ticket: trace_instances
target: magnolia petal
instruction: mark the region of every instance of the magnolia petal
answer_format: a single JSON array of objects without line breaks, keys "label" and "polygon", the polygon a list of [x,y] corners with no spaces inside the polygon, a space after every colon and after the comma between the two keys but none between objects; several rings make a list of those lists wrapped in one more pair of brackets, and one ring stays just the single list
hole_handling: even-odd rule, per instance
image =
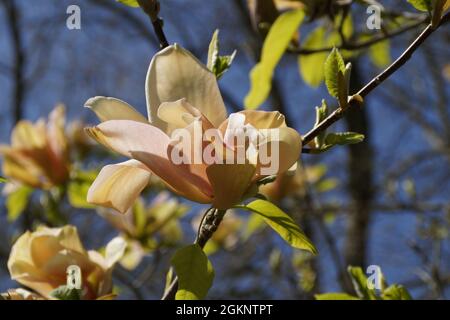
[{"label": "magnolia petal", "polygon": [[46,136],[46,130],[44,121],[41,119],[34,125],[30,122],[26,120],[19,121],[12,131],[11,136],[11,145],[13,148],[30,149],[41,149],[45,147],[47,139]]},{"label": "magnolia petal", "polygon": [[32,161],[27,157],[20,152],[9,147],[4,147],[0,146],[0,153],[3,157],[2,171],[5,176],[13,180],[21,181],[20,182],[32,187],[37,188],[43,187],[43,182],[41,178],[42,174],[42,170]]},{"label": "magnolia petal", "polygon": [[[299,158],[301,152],[302,144],[301,137],[297,131],[288,127],[283,127],[266,132],[266,141],[258,146],[258,162],[257,175],[260,176],[279,174],[286,172],[294,165]],[[277,161],[278,163],[273,172],[267,173],[264,169],[274,165],[273,161]],[[267,155],[267,159],[260,160]],[[270,161],[270,163],[265,163]]]},{"label": "magnolia petal", "polygon": [[68,143],[65,132],[65,109],[64,105],[57,105],[54,110],[50,113],[47,126],[47,132],[48,142],[51,149],[56,156],[60,159],[64,159],[67,155],[67,151]]},{"label": "magnolia petal", "polygon": [[212,185],[214,192],[214,197],[213,206],[218,209],[228,209],[239,203],[250,186],[255,172],[255,166],[250,164],[215,164],[208,166],[207,171],[208,177]]},{"label": "magnolia petal", "polygon": [[167,133],[170,134],[173,129],[179,128],[183,128],[190,124],[194,120],[202,116],[199,110],[191,105],[184,98],[173,102],[165,102],[160,105],[158,109],[157,114],[158,118],[164,121],[169,125],[167,129]]},{"label": "magnolia petal", "polygon": [[93,111],[97,116],[101,122],[112,120],[131,120],[139,122],[148,123],[148,120],[129,104],[121,100],[114,98],[109,97],[97,96],[90,99],[86,101],[85,106]]},{"label": "magnolia petal", "polygon": [[125,252],[127,245],[126,241],[121,237],[114,237],[107,245],[105,251],[105,257],[107,269],[109,269],[113,267],[123,256]]},{"label": "magnolia petal", "polygon": [[208,181],[190,172],[189,165],[185,164],[175,165],[169,158],[169,150],[170,140],[168,136],[159,129],[151,125],[127,120],[113,120],[102,123],[94,128],[88,128],[87,131],[94,139],[108,148],[125,156],[136,159],[141,162],[160,178],[175,192],[191,200],[202,203],[210,203],[212,191]]},{"label": "magnolia petal", "polygon": [[[275,128],[286,127],[286,124],[284,115],[277,111],[270,112],[266,111],[252,110],[245,110],[237,113],[236,114],[245,116],[245,124],[249,124],[257,129],[270,129]],[[222,123],[219,128],[224,135],[229,124],[232,114],[229,118]]]},{"label": "magnolia petal", "polygon": [[150,181],[151,173],[146,167],[136,160],[132,160],[118,164],[104,166],[88,191],[87,200],[90,203],[115,209],[121,213],[125,213],[133,204],[143,189],[147,186]]},{"label": "magnolia petal", "polygon": [[148,72],[146,82],[146,90],[148,114],[150,122],[156,126],[167,132],[168,126],[165,122],[158,118],[157,112],[160,105],[165,102],[175,101],[185,98],[190,104],[196,108],[217,128],[226,118],[226,109],[221,95],[219,89],[215,75],[211,72],[189,52],[176,44],[161,51],[153,57]]}]

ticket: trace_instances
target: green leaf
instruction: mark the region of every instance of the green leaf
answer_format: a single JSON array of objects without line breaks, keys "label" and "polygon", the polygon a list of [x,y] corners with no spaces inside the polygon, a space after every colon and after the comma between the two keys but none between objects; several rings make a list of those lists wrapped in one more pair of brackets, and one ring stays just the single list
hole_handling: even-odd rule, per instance
[{"label": "green leaf", "polygon": [[[303,55],[300,55],[298,61],[301,75],[305,83],[312,87],[318,87],[324,80],[324,65],[327,58],[327,52],[322,52],[324,53],[319,53]],[[302,47],[306,49],[319,49],[326,46],[327,42],[325,38],[325,27],[317,27],[314,31],[310,32],[304,42]]]},{"label": "green leaf", "polygon": [[7,179],[1,176],[0,177],[0,183],[6,183],[7,181]]},{"label": "green leaf", "polygon": [[219,56],[219,38],[218,40],[219,31],[217,28],[213,34],[209,47],[208,53],[207,68],[211,71],[213,71],[213,69]]},{"label": "green leaf", "polygon": [[323,294],[317,294],[314,296],[316,300],[360,300],[360,299],[351,295],[344,293],[327,293]]},{"label": "green leaf", "polygon": [[69,203],[76,208],[86,209],[90,209],[95,208],[95,206],[87,202],[87,194],[90,187],[97,176],[98,172],[94,170],[90,171],[77,171],[71,182],[69,183],[67,191]]},{"label": "green leaf", "polygon": [[325,140],[325,144],[334,146],[335,145],[341,145],[356,144],[361,142],[364,140],[365,136],[362,134],[351,132],[343,132],[339,133],[330,133],[326,136]]},{"label": "green leaf", "polygon": [[385,40],[377,43],[369,47],[369,55],[372,62],[375,66],[379,68],[383,68],[387,66],[391,63],[391,59],[390,44],[389,40]]},{"label": "green leaf", "polygon": [[430,12],[432,7],[432,0],[407,0],[410,4],[414,6],[417,10],[426,12]]},{"label": "green leaf", "polygon": [[339,80],[339,75],[344,76],[346,68],[344,61],[342,56],[336,48],[334,48],[327,58],[325,64],[325,80],[327,88],[330,94],[331,95],[339,100],[339,95],[340,85],[342,85]]},{"label": "green leaf", "polygon": [[96,207],[86,201],[87,195],[89,189],[91,184],[86,182],[72,181],[68,186],[68,198],[69,202],[73,207],[77,208],[86,209],[91,209]]},{"label": "green leaf", "polygon": [[381,295],[382,300],[412,300],[412,298],[407,289],[402,286],[403,285],[398,285],[394,284],[385,289]]},{"label": "green leaf", "polygon": [[258,214],[263,217],[264,221],[274,230],[287,242],[294,248],[303,249],[317,255],[317,250],[312,243],[296,224],[291,217],[269,201],[261,200],[256,200],[246,205],[236,206],[236,208],[244,209]]},{"label": "green leaf", "polygon": [[179,279],[179,286],[176,295],[176,300],[192,300],[203,299],[206,295],[213,282],[214,272],[212,265],[199,245],[194,244],[178,250],[175,254],[171,261],[172,264]]},{"label": "green leaf", "polygon": [[265,40],[261,55],[261,60],[252,70],[250,74],[251,88],[245,99],[244,104],[247,109],[256,109],[266,100],[270,93],[272,85],[272,79],[275,68],[281,59],[284,53],[303,20],[305,15],[304,10],[293,10],[282,14],[277,19],[272,26]]},{"label": "green leaf", "polygon": [[220,49],[218,35],[219,37],[219,30],[216,30],[213,35],[212,39],[209,46],[207,66],[209,70],[215,74],[217,79],[220,79],[226,71],[230,68],[233,61],[236,55],[236,50],[231,55],[225,56],[220,56],[219,53]]},{"label": "green leaf", "polygon": [[367,278],[363,271],[360,267],[355,267],[349,266],[347,270],[351,277],[354,288],[359,297],[364,300],[376,300],[375,290],[371,289],[368,288],[367,283]]},{"label": "green leaf", "polygon": [[8,195],[6,201],[6,206],[8,214],[8,221],[14,221],[22,214],[26,207],[28,203],[30,197],[33,191],[33,189],[26,186],[22,186]]},{"label": "green leaf", "polygon": [[60,300],[81,300],[82,291],[81,289],[69,288],[67,286],[63,285],[55,289],[50,293],[50,296]]},{"label": "green leaf", "polygon": [[138,4],[137,0],[115,0],[126,5],[137,8],[138,6],[139,8],[139,2]]},{"label": "green leaf", "polygon": [[265,225],[264,219],[258,214],[254,213],[252,213],[248,219],[245,231],[243,233],[243,239],[244,241],[250,238],[250,236],[262,229]]}]

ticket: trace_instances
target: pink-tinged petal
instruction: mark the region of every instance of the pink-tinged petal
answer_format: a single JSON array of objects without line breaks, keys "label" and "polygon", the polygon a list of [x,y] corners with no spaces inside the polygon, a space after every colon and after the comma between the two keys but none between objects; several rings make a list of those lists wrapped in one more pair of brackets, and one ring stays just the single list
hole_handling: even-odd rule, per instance
[{"label": "pink-tinged petal", "polygon": [[134,160],[112,165],[108,165],[103,168],[88,191],[87,198],[87,202],[94,204],[115,209],[121,213],[125,213],[134,203],[137,198],[142,191],[150,182],[151,173],[141,162]]},{"label": "pink-tinged petal", "polygon": [[267,132],[262,131],[265,135],[267,140],[259,145],[258,146],[258,162],[257,175],[262,176],[280,174],[285,172],[295,165],[300,156],[302,146],[301,137],[297,131],[288,127],[274,128]]},{"label": "pink-tinged petal", "polygon": [[158,109],[157,114],[158,118],[169,124],[166,131],[169,135],[174,129],[183,128],[187,126],[194,121],[202,116],[201,112],[190,104],[184,98],[173,102],[165,102],[160,105]]},{"label": "pink-tinged petal", "polygon": [[[245,116],[245,120],[244,124],[248,124],[252,125],[255,129],[269,129],[273,128],[286,127],[286,124],[284,115],[277,111],[273,111],[271,112],[267,111],[253,110],[246,110],[236,113],[236,114]],[[229,118],[224,121],[220,126],[220,130],[224,135],[226,130],[229,125],[229,121],[233,114]]]},{"label": "pink-tinged petal", "polygon": [[149,118],[151,123],[165,131],[168,127],[167,123],[158,118],[157,111],[160,105],[165,102],[170,102],[185,98],[190,104],[196,108],[217,128],[226,118],[226,109],[221,95],[219,89],[215,75],[212,73],[188,51],[175,44],[161,51],[155,55],[151,62],[147,76],[146,85],[147,106]]},{"label": "pink-tinged petal", "polygon": [[213,206],[218,209],[228,209],[241,202],[243,197],[251,185],[255,172],[255,166],[250,164],[212,164],[206,170],[214,191],[214,199]]},{"label": "pink-tinged petal", "polygon": [[129,104],[121,100],[115,98],[98,96],[88,99],[85,104],[85,107],[91,109],[97,116],[101,122],[112,120],[131,120],[139,122],[148,123],[148,120]]},{"label": "pink-tinged petal", "polygon": [[168,136],[159,129],[149,124],[126,120],[113,120],[102,123],[95,127],[87,129],[88,134],[93,138],[108,148],[127,157],[136,159],[146,165],[152,172],[163,180],[172,190],[189,199],[195,201],[202,203],[209,203],[211,199],[211,187],[209,182],[190,172],[189,165],[183,163],[175,165],[169,158],[170,152],[169,148],[170,140]]}]

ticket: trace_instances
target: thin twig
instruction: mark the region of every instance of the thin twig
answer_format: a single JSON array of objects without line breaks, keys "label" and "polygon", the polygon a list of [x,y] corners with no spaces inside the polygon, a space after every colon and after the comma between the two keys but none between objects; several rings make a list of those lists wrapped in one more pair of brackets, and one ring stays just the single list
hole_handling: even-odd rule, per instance
[{"label": "thin twig", "polygon": [[169,46],[166,36],[163,29],[163,23],[162,19],[157,15],[159,15],[160,7],[159,1],[155,0],[137,0],[140,6],[147,15],[149,16],[153,26],[154,31],[158,39],[161,50]]},{"label": "thin twig", "polygon": [[[409,61],[413,54],[430,35],[441,26],[450,20],[450,13],[447,13],[442,19],[439,25],[435,29],[429,24],[410,46],[404,51],[402,55],[387,68],[377,76],[374,78],[356,94],[364,98],[399,69],[408,61]],[[318,125],[302,137],[303,141],[303,145],[306,145],[322,132],[343,117],[346,110],[351,107],[357,106],[360,104],[353,100],[345,110],[341,106],[332,113]]]},{"label": "thin twig", "polygon": [[[195,244],[197,244],[203,249],[207,242],[213,235],[218,228],[224,217],[226,210],[222,210],[211,208],[209,208],[205,213],[202,219],[199,227]],[[176,276],[164,294],[161,300],[174,300],[176,293],[178,289],[178,279]]]},{"label": "thin twig", "polygon": [[[384,33],[367,40],[355,43],[343,42],[340,46],[336,46],[337,49],[343,50],[352,51],[364,49],[369,47],[380,42],[393,38],[414,29],[423,24],[428,20],[428,17],[406,26],[398,29],[390,33]],[[319,53],[329,52],[335,47],[324,47],[322,48],[313,49],[303,48],[289,48],[288,52],[300,55],[307,55]]]}]

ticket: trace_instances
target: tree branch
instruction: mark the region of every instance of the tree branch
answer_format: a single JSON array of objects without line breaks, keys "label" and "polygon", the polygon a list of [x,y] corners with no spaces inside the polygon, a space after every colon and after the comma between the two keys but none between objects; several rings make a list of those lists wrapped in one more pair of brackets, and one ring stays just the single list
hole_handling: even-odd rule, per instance
[{"label": "tree branch", "polygon": [[[351,51],[364,49],[369,47],[380,42],[390,39],[414,29],[423,24],[429,19],[427,17],[420,20],[415,23],[409,25],[398,29],[390,33],[386,33],[375,36],[370,39],[363,41],[355,43],[349,43],[345,42],[339,46],[336,46],[337,49]],[[331,51],[334,47],[325,47],[316,49],[300,48],[292,48],[288,49],[288,52],[297,54],[302,55],[307,55],[327,52]]]},{"label": "tree branch", "polygon": [[[413,54],[424,42],[429,36],[441,26],[448,22],[450,19],[450,13],[447,13],[442,19],[439,25],[433,29],[430,23],[415,40],[403,53],[403,54],[386,69],[374,78],[356,94],[364,98],[404,65],[405,63],[409,61]],[[348,108],[344,110],[341,106],[332,113],[318,125],[302,137],[303,141],[303,145],[306,145],[314,139],[318,135],[329,127],[343,117],[347,109],[358,105],[358,101],[352,100]]]}]

